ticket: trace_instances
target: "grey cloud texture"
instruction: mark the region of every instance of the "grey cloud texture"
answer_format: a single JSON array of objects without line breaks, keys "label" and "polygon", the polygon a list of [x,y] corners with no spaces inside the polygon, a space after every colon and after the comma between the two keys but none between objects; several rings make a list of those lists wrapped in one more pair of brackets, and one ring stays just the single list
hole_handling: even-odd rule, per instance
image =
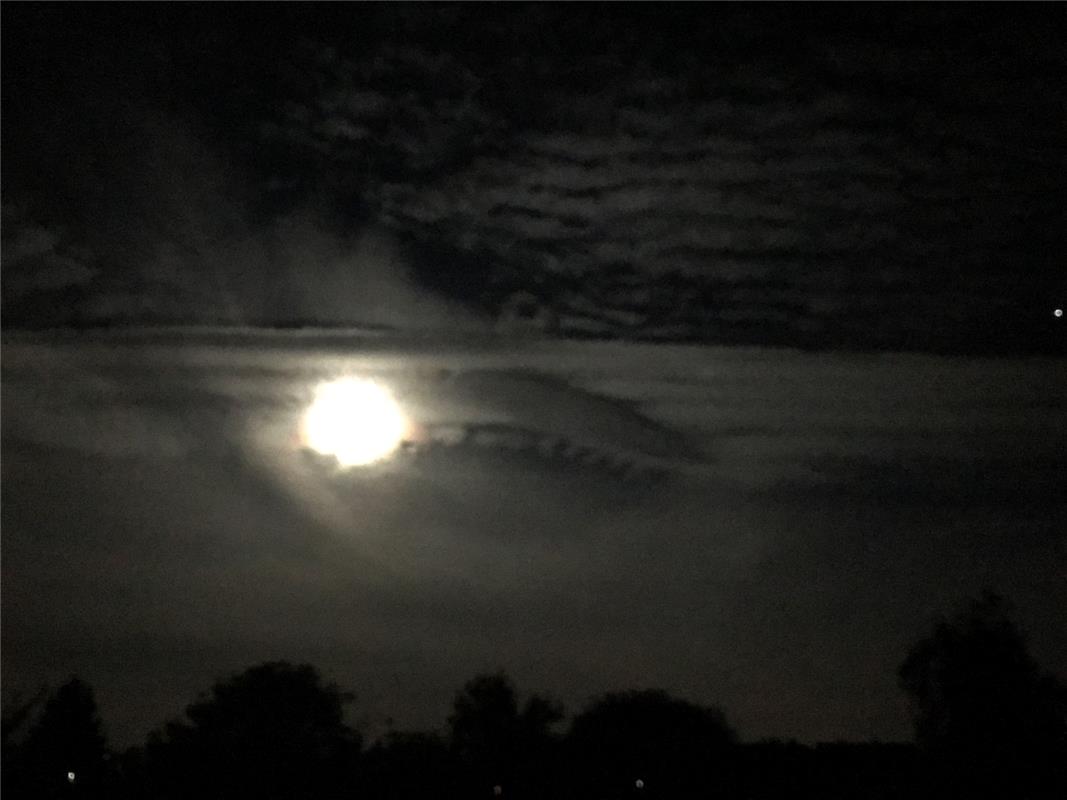
[{"label": "grey cloud texture", "polygon": [[[419,285],[412,274],[410,258],[391,231],[371,221],[356,223],[311,201],[278,213],[257,213],[258,189],[228,151],[212,139],[202,123],[157,101],[112,109],[117,117],[115,143],[104,155],[89,157],[74,142],[63,158],[76,163],[62,173],[74,186],[71,199],[51,195],[55,186],[17,192],[14,206],[5,198],[3,255],[5,311],[7,327],[98,323],[283,325],[303,324],[463,329],[483,327],[476,313]],[[42,148],[40,169],[56,169],[48,148]],[[109,111],[106,107],[87,111],[86,126]],[[64,218],[62,226],[37,223],[35,216],[48,220]]]},{"label": "grey cloud texture", "polygon": [[[305,335],[186,333],[4,339],[4,676],[75,668],[98,686],[117,741],[135,740],[217,675],[266,657],[309,658],[361,694],[360,713],[413,725],[440,725],[454,687],[479,669],[506,667],[525,685],[558,693],[574,707],[596,690],[652,684],[725,707],[746,736],[903,738],[908,719],[893,678],[895,664],[935,613],[989,584],[1014,597],[1042,664],[1063,672],[1067,645],[1052,620],[1062,604],[1063,499],[1050,485],[1063,470],[1065,404],[1059,361],[817,355],[776,350],[533,342],[509,347],[467,340],[450,348],[386,337],[326,341]],[[578,438],[583,419],[600,420],[599,439],[637,452],[635,413],[676,433],[705,456],[646,485],[601,469],[498,445],[444,448],[373,473],[336,473],[305,461],[292,445],[292,432],[317,380],[351,372],[378,376],[420,415],[462,422],[492,419]],[[139,656],[120,662],[111,654],[125,649]]]},{"label": "grey cloud texture", "polygon": [[[293,8],[252,10],[225,21],[206,8],[163,23],[121,9],[67,31],[65,71],[57,74],[32,37],[12,39],[5,84],[12,123],[5,130],[6,192],[72,224],[72,242],[88,246],[100,271],[71,320],[420,325],[441,328],[487,316],[509,332],[524,329],[569,335],[859,349],[1059,353],[1065,340],[1049,315],[1063,291],[1065,155],[1060,147],[1064,67],[1060,17],[1035,6],[1006,28],[991,13],[926,7],[828,11],[811,18],[791,9],[628,9],[608,20],[601,8],[502,6],[491,11],[439,6],[419,13],[399,5],[311,13]],[[265,37],[253,47],[242,30],[255,21]],[[126,40],[143,25],[144,42]]]},{"label": "grey cloud texture", "polygon": [[[633,31],[621,25],[617,43],[590,42],[580,71],[535,49],[488,68],[473,54],[444,44],[373,47],[361,54],[335,52],[318,73],[324,88],[270,134],[312,147],[342,169],[335,180],[364,179],[363,198],[397,234],[423,242],[430,254],[461,260],[488,305],[510,320],[519,304],[529,325],[567,333],[742,341],[747,339],[954,350],[1014,348],[1027,338],[1044,342],[1048,299],[1063,289],[1052,253],[1063,253],[1062,176],[1066,164],[1053,121],[1063,98],[1050,80],[1063,66],[1042,39],[1028,43],[935,18],[924,34],[898,40],[887,30],[805,27],[793,43],[774,39],[778,18],[723,14],[719,45],[745,49],[735,61],[682,47],[673,69],[625,56]],[[435,94],[435,79],[455,88],[454,94]],[[524,82],[525,95],[509,94],[504,87]],[[988,58],[989,48],[1003,52],[1003,63]]]},{"label": "grey cloud texture", "polygon": [[142,321],[279,325],[302,324],[459,330],[483,328],[477,316],[456,303],[420,288],[411,277],[404,254],[386,231],[366,230],[349,236],[333,232],[311,213],[273,221],[269,227],[246,229],[204,244],[190,253],[174,242],[163,245],[154,253],[141,276],[148,281],[127,288],[119,284],[95,297],[86,305],[85,314],[90,318]]},{"label": "grey cloud texture", "polygon": [[5,204],[3,208],[3,240],[0,258],[4,294],[15,299],[21,299],[34,294],[42,294],[83,287],[90,283],[98,273],[92,255],[72,242],[57,229],[40,224],[29,218],[24,210],[15,205]]}]

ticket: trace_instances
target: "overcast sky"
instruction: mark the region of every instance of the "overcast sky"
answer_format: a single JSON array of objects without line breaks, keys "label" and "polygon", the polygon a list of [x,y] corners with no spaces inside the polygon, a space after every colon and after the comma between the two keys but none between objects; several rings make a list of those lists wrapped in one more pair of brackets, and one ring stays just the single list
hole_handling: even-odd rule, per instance
[{"label": "overcast sky", "polygon": [[5,325],[118,320],[508,327],[515,323],[574,334],[805,346],[987,352],[1064,352],[1052,310],[1066,302],[1062,258],[1067,228],[1064,15],[1054,4],[1013,11],[1008,25],[997,8],[804,9],[785,6],[719,7],[410,6],[369,4],[355,8],[14,6],[4,12]]},{"label": "overcast sky", "polygon": [[[1039,662],[1065,676],[1067,422],[1065,292],[1064,8],[1008,7],[549,6],[289,5],[3,5],[3,670],[5,698],[77,672],[97,688],[108,730],[119,744],[134,744],[221,675],[267,659],[309,660],[359,695],[356,712],[370,728],[441,725],[454,690],[477,671],[504,667],[523,688],[556,694],[573,710],[601,690],[654,686],[723,708],[745,738],[904,739],[910,722],[894,669],[935,618],[988,586],[1013,600]],[[351,374],[380,380],[413,420],[436,431],[435,445],[371,468],[337,472],[294,439],[317,384]],[[291,325],[349,327],[348,333],[269,330]],[[184,331],[123,331],[122,324],[187,326]]]},{"label": "overcast sky", "polygon": [[[4,671],[6,692],[77,671],[100,689],[103,712],[119,741],[135,741],[219,675],[266,658],[308,659],[361,695],[357,711],[377,726],[390,715],[402,726],[439,726],[454,688],[476,671],[504,667],[525,687],[558,694],[574,709],[599,690],[658,685],[697,701],[721,704],[746,737],[905,739],[909,720],[894,668],[935,617],[988,585],[1012,598],[1042,664],[1066,672],[1064,552],[1065,399],[1062,361],[806,355],[789,351],[596,344],[450,348],[379,341],[311,342],[169,336],[146,341],[25,339],[5,342],[3,390]],[[573,446],[551,456],[537,441],[484,438],[365,471],[334,474],[292,446],[292,435],[319,379],[351,374],[377,377],[414,418],[535,433]]]}]

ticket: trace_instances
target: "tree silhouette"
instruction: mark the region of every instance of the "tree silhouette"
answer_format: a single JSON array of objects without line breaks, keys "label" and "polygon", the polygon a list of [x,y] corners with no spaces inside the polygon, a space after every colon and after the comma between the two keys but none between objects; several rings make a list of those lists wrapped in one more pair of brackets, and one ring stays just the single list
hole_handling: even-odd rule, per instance
[{"label": "tree silhouette", "polygon": [[730,752],[736,736],[720,711],[673,698],[658,689],[608,694],[593,703],[574,720],[568,738],[574,774],[578,776],[579,790],[584,796],[619,796],[668,797],[729,792],[734,780],[730,772]]},{"label": "tree silhouette", "polygon": [[556,703],[536,695],[529,698],[520,713],[515,687],[503,673],[476,676],[456,696],[449,722],[451,748],[463,768],[470,791],[476,796],[491,796],[495,786],[510,797],[536,793],[551,782],[549,764],[557,743],[551,728],[564,717],[562,710]]},{"label": "tree silhouette", "polygon": [[[12,796],[48,798],[59,797],[104,797],[108,767],[108,752],[91,686],[73,676],[48,698],[39,717],[29,730],[25,740],[16,746],[9,739],[17,722],[12,718],[5,733],[5,749],[10,749],[4,760],[4,790]],[[17,710],[18,724],[26,720],[33,707],[29,705]]]},{"label": "tree silhouette", "polygon": [[1043,673],[1028,653],[1024,637],[1010,619],[1008,603],[988,591],[953,620],[937,622],[931,635],[916,644],[898,670],[901,684],[913,700],[916,709],[915,726],[917,740],[927,753],[935,772],[934,790],[969,797],[1002,797],[1029,798],[1067,796],[1062,766],[1067,765],[1067,691],[1053,676]]},{"label": "tree silhouette", "polygon": [[258,665],[215,685],[210,692],[186,708],[187,721],[174,721],[150,738],[147,749],[149,793],[160,797],[267,798],[327,798],[351,794],[353,770],[360,750],[361,737],[344,723],[344,705],[353,698],[333,685],[324,685],[316,669],[309,665],[292,665],[284,661]]}]

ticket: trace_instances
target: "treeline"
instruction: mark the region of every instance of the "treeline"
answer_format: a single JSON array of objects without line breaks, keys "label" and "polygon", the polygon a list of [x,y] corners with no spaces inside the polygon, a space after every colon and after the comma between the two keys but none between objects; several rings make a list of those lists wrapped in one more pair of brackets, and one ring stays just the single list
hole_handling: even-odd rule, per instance
[{"label": "treeline", "polygon": [[560,704],[540,695],[522,696],[503,673],[476,676],[458,691],[445,726],[435,732],[392,732],[371,743],[344,720],[352,695],[325,681],[312,665],[275,662],[258,665],[216,683],[186,708],[184,715],[150,734],[144,745],[120,753],[108,749],[90,686],[75,678],[55,691],[4,710],[2,790],[5,798],[314,798],[522,800],[661,800],[689,798],[1011,798],[1019,800],[1067,797],[1067,691],[1034,663],[1002,600],[987,594],[954,620],[944,620],[909,652],[898,673],[917,710],[915,744],[839,743],[810,747],[791,742],[741,743],[722,711],[650,689],[606,694],[598,697],[568,721]]}]

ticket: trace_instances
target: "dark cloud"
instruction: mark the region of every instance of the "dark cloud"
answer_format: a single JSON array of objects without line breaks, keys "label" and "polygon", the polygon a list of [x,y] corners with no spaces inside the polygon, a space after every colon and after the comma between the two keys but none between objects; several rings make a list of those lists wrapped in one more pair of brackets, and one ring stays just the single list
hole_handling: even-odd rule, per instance
[{"label": "dark cloud", "polygon": [[4,316],[12,315],[17,323],[39,316],[61,318],[64,312],[55,309],[70,298],[81,295],[96,277],[99,271],[90,252],[72,243],[60,230],[37,223],[18,207],[5,204],[3,208],[3,280]]},{"label": "dark cloud", "polygon": [[[174,9],[159,17],[128,10],[9,12],[11,25],[33,33],[6,48],[5,103],[21,125],[5,127],[8,192],[66,217],[102,260],[101,299],[73,317],[147,320],[363,323],[379,315],[351,297],[361,290],[334,286],[335,272],[359,272],[352,259],[317,272],[314,236],[294,278],[283,261],[301,246],[293,215],[346,242],[360,231],[394,238],[397,263],[385,270],[401,285],[370,304],[404,306],[411,291],[423,298],[389,323],[408,324],[440,296],[501,321],[505,330],[527,327],[565,334],[893,349],[1058,352],[1064,342],[1049,315],[1062,292],[1064,158],[1059,142],[1064,65],[1055,18],[1034,9],[1003,27],[994,14],[935,9],[836,11],[810,21],[790,9],[630,10],[606,21],[600,9],[502,7],[489,14],[445,6],[419,10],[378,7],[306,13],[294,8],[247,10],[225,20],[206,9]],[[313,303],[301,295],[318,281],[325,287]]]},{"label": "dark cloud", "polygon": [[[4,663],[6,688],[76,669],[100,688],[103,710],[118,741],[134,741],[218,675],[265,658],[308,658],[360,693],[359,713],[405,725],[439,725],[455,687],[477,670],[504,666],[524,684],[559,693],[574,707],[602,689],[652,684],[725,706],[746,737],[777,735],[812,739],[905,737],[908,719],[892,670],[932,616],[988,584],[1015,599],[1042,663],[1063,672],[1066,650],[1054,610],[1062,607],[1063,499],[1056,489],[1064,448],[1059,362],[822,355],[770,350],[582,343],[438,346],[386,337],[327,341],[297,334],[113,334],[67,339],[21,335],[4,344]],[[459,439],[368,473],[335,473],[293,449],[292,434],[317,380],[348,371],[379,376],[420,421],[473,429],[492,422],[492,436]],[[613,470],[595,458],[600,452],[657,467],[656,475]],[[693,455],[663,453],[680,436]],[[577,447],[541,449],[552,438]]]},{"label": "dark cloud", "polygon": [[[526,315],[533,323],[577,334],[787,340],[794,342],[966,349],[1014,348],[1031,335],[1050,346],[1047,301],[1063,290],[1057,277],[1062,219],[1062,153],[1056,144],[1054,75],[1062,71],[1051,50],[1006,40],[996,62],[979,51],[996,34],[944,30],[945,40],[883,41],[863,27],[841,32],[798,31],[803,58],[777,58],[758,46],[728,66],[678,45],[692,60],[681,73],[647,59],[623,60],[628,42],[588,47],[581,62],[552,61],[535,51],[498,66],[513,80],[530,80],[527,96],[543,117],[519,120],[498,89],[510,79],[478,68],[473,51],[391,46],[334,60],[320,72],[328,89],[274,133],[293,138],[349,168],[339,179],[358,177],[365,200],[395,230],[425,244],[428,259],[446,250],[462,261],[491,306],[510,316],[518,298],[538,298]],[[458,88],[453,96],[432,88],[438,78]],[[402,75],[406,91],[388,90]],[[737,32],[733,18],[720,39]]]}]

